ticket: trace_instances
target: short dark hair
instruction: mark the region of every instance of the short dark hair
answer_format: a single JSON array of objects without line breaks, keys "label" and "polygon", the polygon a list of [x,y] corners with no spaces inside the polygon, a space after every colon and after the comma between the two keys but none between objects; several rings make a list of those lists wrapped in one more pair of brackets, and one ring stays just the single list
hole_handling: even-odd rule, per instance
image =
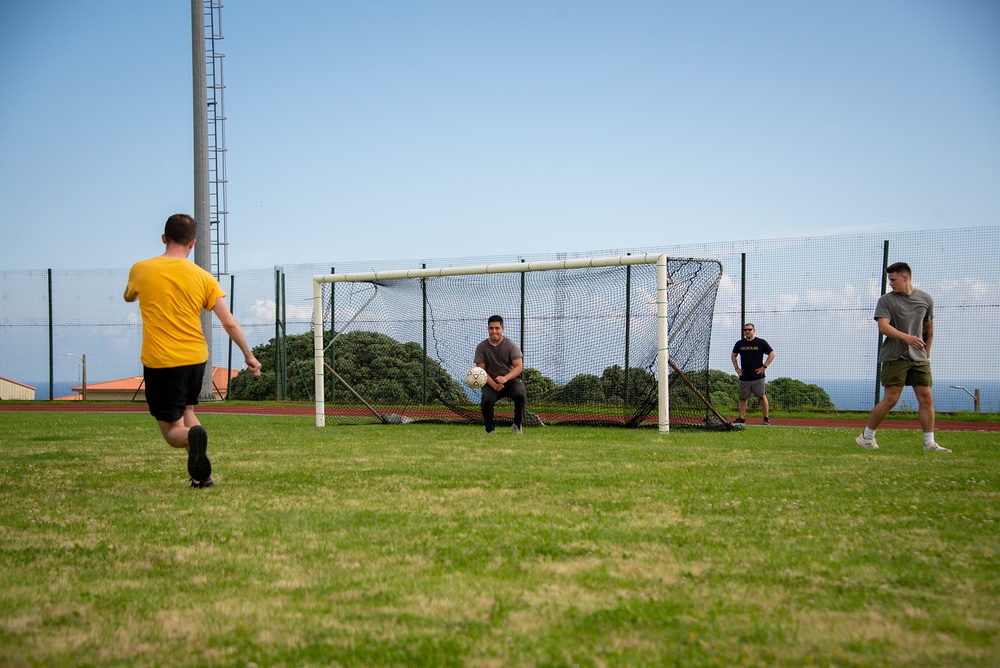
[{"label": "short dark hair", "polygon": [[503,318],[499,315],[493,315],[488,318],[488,324],[496,322],[502,325],[504,324]]},{"label": "short dark hair", "polygon": [[890,265],[886,268],[886,274],[895,273],[905,274],[912,277],[912,272],[910,267],[907,263],[903,262],[897,262]]},{"label": "short dark hair", "polygon": [[196,239],[197,227],[197,223],[191,216],[184,214],[174,214],[167,219],[164,229],[164,234],[168,240],[174,243],[185,245]]}]

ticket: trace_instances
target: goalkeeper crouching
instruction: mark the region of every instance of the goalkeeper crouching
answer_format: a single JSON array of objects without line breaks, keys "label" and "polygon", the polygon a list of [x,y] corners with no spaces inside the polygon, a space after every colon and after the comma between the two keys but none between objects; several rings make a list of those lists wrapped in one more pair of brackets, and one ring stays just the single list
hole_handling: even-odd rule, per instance
[{"label": "goalkeeper crouching", "polygon": [[503,318],[499,315],[493,315],[488,318],[488,337],[476,347],[474,361],[475,365],[487,371],[487,383],[482,389],[481,410],[487,434],[493,434],[495,430],[494,413],[494,405],[501,398],[510,398],[514,404],[514,415],[512,431],[515,435],[520,435],[522,431],[526,392],[520,376],[523,369],[523,356],[519,347],[515,342],[505,337]]}]

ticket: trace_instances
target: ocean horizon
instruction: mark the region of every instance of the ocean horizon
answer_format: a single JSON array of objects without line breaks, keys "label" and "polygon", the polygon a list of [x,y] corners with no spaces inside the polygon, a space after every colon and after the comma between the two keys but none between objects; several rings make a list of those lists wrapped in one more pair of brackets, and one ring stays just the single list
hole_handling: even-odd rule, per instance
[{"label": "ocean horizon", "polygon": [[[980,392],[980,412],[1000,412],[1000,381],[971,381],[935,380],[933,387],[935,410],[939,412],[949,412],[972,411],[974,407],[973,398],[963,390],[953,389],[951,385],[959,385],[974,393],[977,388]],[[861,381],[857,380],[838,379],[810,380],[802,379],[805,383],[818,385],[826,391],[838,410],[857,410],[868,411],[875,405],[875,384],[873,379]],[[895,410],[915,410],[918,404],[912,389],[906,388]]]},{"label": "ocean horizon", "polygon": [[[72,388],[81,386],[80,380],[65,382],[57,381],[53,383],[53,398],[57,398],[76,394]],[[48,381],[38,381],[26,383],[36,388],[35,395],[36,400],[49,400],[49,385]]]}]

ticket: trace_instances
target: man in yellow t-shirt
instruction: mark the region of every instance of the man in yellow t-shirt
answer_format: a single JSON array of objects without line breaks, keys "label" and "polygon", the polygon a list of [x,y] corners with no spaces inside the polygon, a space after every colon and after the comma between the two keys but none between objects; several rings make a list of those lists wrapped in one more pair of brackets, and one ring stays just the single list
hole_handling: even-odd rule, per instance
[{"label": "man in yellow t-shirt", "polygon": [[203,310],[213,311],[229,336],[243,352],[246,364],[252,375],[259,376],[261,365],[252,353],[239,323],[229,310],[222,289],[212,275],[188,260],[196,239],[197,221],[184,214],[174,214],[167,219],[162,237],[166,249],[163,255],[135,263],[130,271],[124,297],[127,302],[139,301],[143,325],[143,339],[141,352],[147,405],[168,445],[188,450],[188,471],[194,488],[213,487],[210,462],[207,453],[207,433],[194,412],[201,389],[209,354],[200,319]]}]

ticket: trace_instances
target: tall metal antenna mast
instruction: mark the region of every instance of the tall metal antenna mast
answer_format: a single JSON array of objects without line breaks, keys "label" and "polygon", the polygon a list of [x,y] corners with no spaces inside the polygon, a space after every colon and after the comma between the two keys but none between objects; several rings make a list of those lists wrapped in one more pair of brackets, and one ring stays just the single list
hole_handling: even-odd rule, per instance
[{"label": "tall metal antenna mast", "polygon": [[[216,41],[221,39],[221,0],[191,0],[192,36],[194,172],[194,217],[200,223],[195,248],[195,263],[218,277],[228,273],[228,244],[226,192],[224,112],[222,70],[222,55],[215,50]],[[213,401],[212,325],[211,312],[205,311],[200,318],[209,353],[204,380],[199,398],[204,401]],[[209,220],[208,230],[203,224]]]},{"label": "tall metal antenna mast", "polygon": [[[194,217],[199,223],[194,251],[195,263],[207,271],[211,271],[211,259],[210,226],[207,230],[204,222],[210,219],[209,207],[208,144],[206,85],[206,69],[204,0],[191,0],[192,28],[193,114],[193,135]],[[201,324],[209,352],[204,379],[199,399],[203,401],[211,401],[214,397],[212,386],[212,313],[204,310],[201,316]]]}]

